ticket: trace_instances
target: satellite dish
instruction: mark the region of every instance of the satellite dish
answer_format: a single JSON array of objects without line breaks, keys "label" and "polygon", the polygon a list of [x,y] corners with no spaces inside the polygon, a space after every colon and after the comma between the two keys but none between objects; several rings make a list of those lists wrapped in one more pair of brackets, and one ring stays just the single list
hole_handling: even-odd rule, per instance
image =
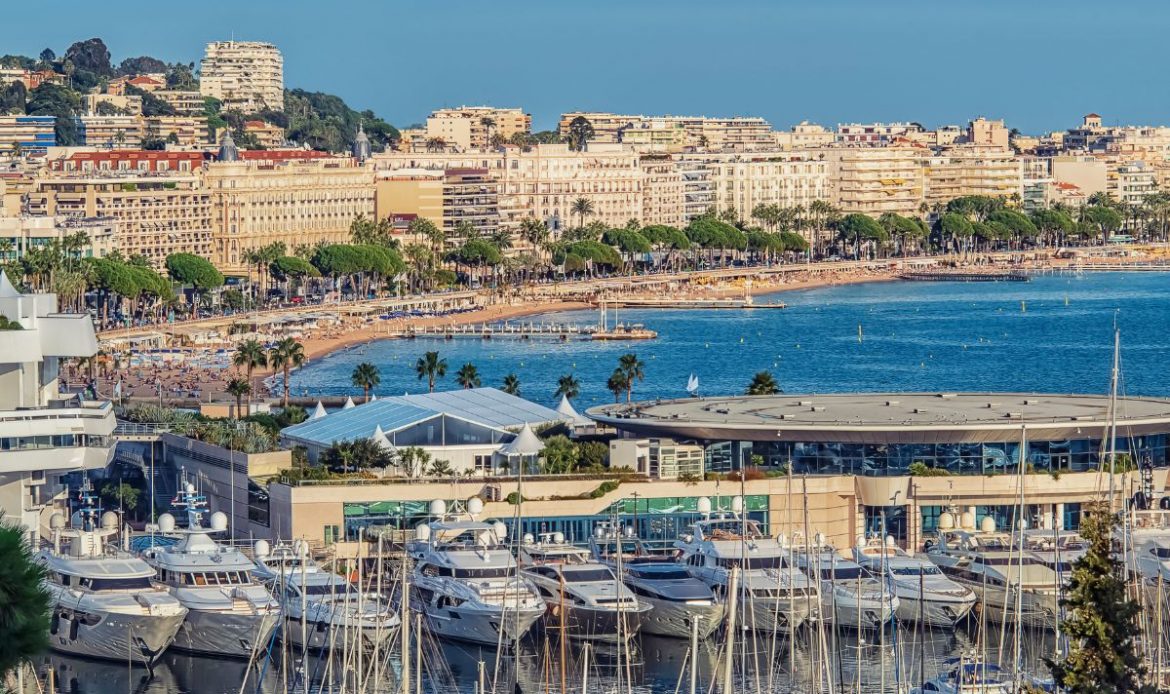
[{"label": "satellite dish", "polygon": [[991,533],[996,531],[996,520],[991,516],[985,516],[980,522],[980,530],[985,533]]},{"label": "satellite dish", "polygon": [[525,533],[523,537],[523,543],[527,545],[532,545],[535,541],[533,534],[529,533]]},{"label": "satellite dish", "polygon": [[498,541],[503,541],[508,535],[508,526],[502,522],[498,521],[492,525],[493,527]]},{"label": "satellite dish", "polygon": [[191,494],[195,493],[196,489],[193,483],[188,482],[185,486],[186,493]]},{"label": "satellite dish", "polygon": [[484,501],[477,496],[468,499],[466,506],[468,514],[475,516],[483,512],[484,505]]},{"label": "satellite dish", "polygon": [[446,505],[445,500],[437,499],[431,501],[429,505],[429,511],[432,516],[442,516],[446,514]]},{"label": "satellite dish", "polygon": [[267,558],[270,554],[271,548],[269,542],[261,538],[254,543],[254,556],[260,559]]},{"label": "satellite dish", "polygon": [[211,514],[210,519],[210,527],[212,531],[223,531],[227,529],[228,525],[228,518],[225,513],[217,511],[217,512]]},{"label": "satellite dish", "polygon": [[55,512],[50,516],[49,525],[51,530],[62,530],[65,526],[65,517],[63,513],[59,512]]},{"label": "satellite dish", "polygon": [[626,526],[624,529],[624,533],[627,538],[633,538],[635,534],[635,530],[633,526]]},{"label": "satellite dish", "polygon": [[111,511],[107,511],[102,514],[100,521],[102,529],[109,530],[115,530],[118,526],[118,518],[117,514]]},{"label": "satellite dish", "polygon": [[294,552],[299,557],[307,557],[309,554],[309,548],[307,543],[302,538],[294,543]]},{"label": "satellite dish", "polygon": [[565,535],[561,532],[556,532],[553,536],[554,543],[559,544],[563,544],[565,541]]},{"label": "satellite dish", "polygon": [[429,525],[425,523],[422,523],[415,527],[415,536],[418,541],[425,542],[429,540],[431,535],[431,529]]},{"label": "satellite dish", "polygon": [[159,531],[163,533],[169,533],[175,531],[175,520],[174,516],[168,513],[163,513],[158,518],[158,523]]},{"label": "satellite dish", "polygon": [[895,538],[891,535],[887,535],[885,539],[885,543],[887,547],[891,547],[895,546]]},{"label": "satellite dish", "polygon": [[705,515],[710,513],[712,508],[711,500],[707,497],[701,497],[698,499],[697,506],[698,512]]},{"label": "satellite dish", "polygon": [[743,496],[738,496],[733,497],[731,506],[733,512],[738,513],[742,513],[744,506],[744,501]]},{"label": "satellite dish", "polygon": [[969,511],[961,514],[960,523],[961,527],[965,529],[974,529],[976,526],[976,522],[975,515]]},{"label": "satellite dish", "polygon": [[949,512],[944,512],[940,514],[938,521],[938,530],[953,530],[955,520],[953,514]]},{"label": "satellite dish", "polygon": [[605,534],[605,530],[601,526],[597,526],[594,530],[594,534],[595,538],[599,539],[603,538]]}]

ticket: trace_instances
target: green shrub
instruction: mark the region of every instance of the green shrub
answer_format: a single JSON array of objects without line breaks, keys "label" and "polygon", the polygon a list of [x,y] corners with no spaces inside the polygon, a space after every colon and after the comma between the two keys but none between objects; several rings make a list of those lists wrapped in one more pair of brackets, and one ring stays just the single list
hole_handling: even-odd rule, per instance
[{"label": "green shrub", "polygon": [[908,468],[909,476],[933,477],[949,476],[953,473],[943,468],[939,468],[931,467],[920,461],[914,461]]}]

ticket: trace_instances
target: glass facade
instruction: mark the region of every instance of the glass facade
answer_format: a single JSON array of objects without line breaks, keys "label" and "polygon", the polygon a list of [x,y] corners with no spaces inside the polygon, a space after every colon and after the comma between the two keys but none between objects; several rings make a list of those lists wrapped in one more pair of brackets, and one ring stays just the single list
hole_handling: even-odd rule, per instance
[{"label": "glass facade", "polygon": [[[650,497],[631,496],[615,502],[601,513],[581,516],[535,516],[521,518],[521,533],[539,534],[561,532],[570,543],[585,545],[599,523],[615,521],[623,526],[634,526],[639,537],[653,543],[671,543],[694,522],[701,519],[698,509],[698,497]],[[384,529],[411,529],[429,518],[429,501],[385,501],[379,502],[344,504],[346,540],[357,541],[360,528],[369,534]],[[748,495],[745,499],[745,515],[767,527],[769,516],[767,495]],[[730,512],[734,495],[711,497],[714,512]],[[463,500],[446,500],[447,508],[462,506]],[[512,518],[498,518],[511,528],[514,524]]]},{"label": "glass facade", "polygon": [[[1006,530],[1015,527],[1019,505],[982,505],[975,507],[975,519],[976,527],[980,527],[984,518],[991,517],[995,522],[997,529]],[[942,512],[946,511],[947,507],[937,505],[920,507],[923,534],[934,532],[938,529],[938,520]],[[1074,530],[1079,528],[1081,507],[1080,503],[1065,503],[1063,511],[1063,529]],[[1045,507],[1040,505],[1025,505],[1024,510],[1024,517],[1029,527],[1033,528],[1040,527],[1040,521]],[[957,513],[964,512],[968,506],[962,505],[956,508]]]},{"label": "glass facade", "polygon": [[[751,443],[750,455],[760,455],[768,466],[782,467],[791,464],[796,474],[833,474],[875,476],[908,475],[912,464],[919,463],[927,467],[944,469],[954,474],[972,474],[1017,473],[1021,454],[1019,441],[964,444],[895,444],[809,443],[779,441]],[[1029,441],[1024,458],[1029,472],[1089,471],[1097,469],[1101,459],[1103,442],[1099,437],[1058,441]],[[1158,467],[1167,465],[1167,434],[1117,438],[1115,451],[1133,461]],[[727,443],[710,446],[722,452],[727,449]],[[724,456],[708,456],[711,463]]]}]

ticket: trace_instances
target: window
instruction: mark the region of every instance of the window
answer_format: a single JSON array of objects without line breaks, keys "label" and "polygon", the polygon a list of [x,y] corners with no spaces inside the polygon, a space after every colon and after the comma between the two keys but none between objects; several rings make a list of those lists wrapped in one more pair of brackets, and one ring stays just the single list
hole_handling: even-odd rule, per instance
[{"label": "window", "polygon": [[338,525],[326,525],[324,528],[324,541],[326,545],[330,545],[340,540],[340,529]]},{"label": "window", "polygon": [[474,455],[474,462],[475,470],[480,471],[490,471],[492,467],[492,455]]}]

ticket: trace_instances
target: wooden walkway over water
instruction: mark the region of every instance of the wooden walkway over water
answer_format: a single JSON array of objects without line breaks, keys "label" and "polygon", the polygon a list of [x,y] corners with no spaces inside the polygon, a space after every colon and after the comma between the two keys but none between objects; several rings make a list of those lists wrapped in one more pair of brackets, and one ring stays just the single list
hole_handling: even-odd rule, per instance
[{"label": "wooden walkway over water", "polygon": [[459,338],[494,339],[498,338],[531,339],[548,338],[564,340],[572,339],[591,340],[593,335],[601,330],[600,326],[593,324],[575,324],[532,322],[510,322],[506,323],[487,323],[463,325],[449,325],[410,327],[397,335],[407,339],[426,338],[452,339]]}]

